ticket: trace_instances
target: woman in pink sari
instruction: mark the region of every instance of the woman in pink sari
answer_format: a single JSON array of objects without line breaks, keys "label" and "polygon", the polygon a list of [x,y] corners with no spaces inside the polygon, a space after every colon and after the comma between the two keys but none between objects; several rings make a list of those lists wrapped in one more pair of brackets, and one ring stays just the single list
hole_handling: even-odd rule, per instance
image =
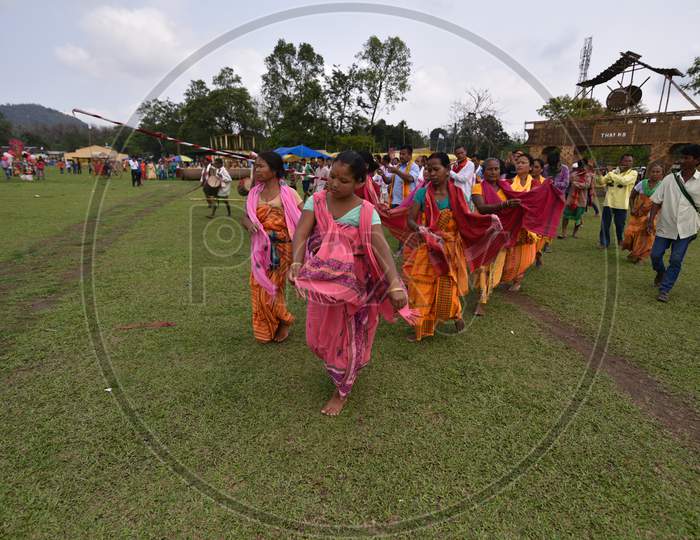
[{"label": "woman in pink sari", "polygon": [[306,332],[308,345],[317,356],[324,361],[326,369],[336,388],[332,396],[320,412],[334,417],[342,410],[359,372],[369,361],[380,314],[392,322],[395,310],[410,323],[414,317],[407,305],[408,299],[406,289],[399,276],[383,232],[379,217],[371,203],[358,197],[355,192],[366,180],[367,168],[363,159],[355,152],[347,151],[338,155],[332,167],[325,191],[317,193],[307,200],[293,240],[293,261],[288,277],[308,299]]}]

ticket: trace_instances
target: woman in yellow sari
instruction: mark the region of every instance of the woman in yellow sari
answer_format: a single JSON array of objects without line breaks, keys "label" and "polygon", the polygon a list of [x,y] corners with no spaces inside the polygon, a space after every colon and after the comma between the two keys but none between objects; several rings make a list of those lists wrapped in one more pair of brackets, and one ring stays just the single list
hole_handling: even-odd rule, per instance
[{"label": "woman in yellow sari", "polygon": [[[536,261],[538,235],[523,229],[515,245],[508,249],[501,279],[503,283],[513,283],[509,289],[512,293],[519,291],[526,271]],[[533,163],[533,158],[527,154],[523,154],[516,160],[516,175],[511,182],[511,190],[518,192],[528,192],[535,187],[530,171]]]},{"label": "woman in yellow sari", "polygon": [[251,271],[250,280],[253,330],[255,339],[261,343],[281,342],[288,338],[290,327],[294,319],[287,309],[284,294],[287,273],[292,260],[292,238],[301,214],[302,201],[297,192],[280,182],[284,174],[282,158],[274,152],[261,152],[255,161],[254,176],[255,185],[249,192],[246,205],[246,212],[241,222],[251,235]]},{"label": "woman in yellow sari", "polygon": [[450,164],[448,155],[441,152],[430,155],[424,174],[429,185],[416,191],[408,218],[408,228],[416,233],[412,238],[418,244],[403,268],[408,284],[409,306],[419,313],[415,327],[415,334],[408,337],[409,341],[417,341],[433,335],[438,322],[453,320],[457,331],[461,331],[464,327],[460,297],[468,293],[468,276],[463,244],[453,213],[450,194]]},{"label": "woman in yellow sari", "polygon": [[[482,163],[484,177],[482,182],[476,183],[472,189],[472,201],[478,212],[482,214],[498,214],[508,208],[520,206],[520,199],[507,199],[506,195],[498,184],[500,177],[500,161],[495,158],[489,158]],[[500,284],[507,252],[507,249],[502,249],[490,264],[479,267],[474,274],[474,284],[478,287],[480,292],[474,314],[475,316],[485,316],[485,307],[494,289]]]}]

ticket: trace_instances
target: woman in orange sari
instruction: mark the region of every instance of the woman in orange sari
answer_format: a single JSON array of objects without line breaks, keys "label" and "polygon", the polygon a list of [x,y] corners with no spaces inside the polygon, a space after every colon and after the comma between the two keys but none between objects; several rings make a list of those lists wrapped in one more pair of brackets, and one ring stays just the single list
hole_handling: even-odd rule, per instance
[{"label": "woman in orange sari", "polygon": [[[503,283],[512,283],[509,290],[513,292],[519,291],[526,271],[532,266],[536,259],[538,235],[522,229],[515,245],[508,249],[501,279]],[[531,156],[523,153],[516,161],[516,175],[511,182],[511,189],[516,192],[528,192],[535,187],[530,172],[533,160]]]},{"label": "woman in orange sari", "polygon": [[[509,199],[498,184],[500,177],[500,161],[495,158],[489,158],[482,163],[484,177],[482,182],[476,183],[472,189],[472,201],[479,213],[484,214],[498,214],[509,208],[520,206],[521,202],[518,198]],[[485,316],[485,307],[494,289],[500,284],[507,252],[507,249],[502,249],[490,264],[482,266],[474,273],[475,277],[474,282],[480,292],[474,313],[477,316]]]},{"label": "woman in orange sari", "polygon": [[[450,175],[450,162],[446,153],[432,153],[424,170],[429,185],[416,191],[408,218],[408,228],[416,233],[413,237],[419,244],[411,253],[404,266],[404,273],[408,283],[409,305],[420,313],[415,328],[415,334],[408,337],[409,341],[418,341],[434,334],[437,323],[452,319],[458,332],[465,328],[460,298],[468,293],[468,276],[463,244],[451,207],[448,186]],[[431,215],[436,211],[440,214],[436,216]],[[435,226],[431,228],[431,222],[435,222]]]},{"label": "woman in orange sari", "polygon": [[255,184],[248,195],[245,214],[241,222],[251,235],[251,271],[250,280],[253,330],[255,339],[262,343],[281,342],[287,339],[290,327],[294,319],[287,309],[285,299],[285,289],[286,277],[292,259],[292,238],[301,214],[302,200],[296,191],[281,183],[284,173],[282,158],[274,152],[261,152],[255,161],[254,178]]},{"label": "woman in orange sari", "polygon": [[[663,166],[659,164],[653,164],[649,169],[649,177],[643,180],[636,185],[632,192],[630,203],[631,212],[629,221],[624,232],[622,249],[630,251],[627,259],[636,264],[640,263],[649,256],[655,237],[655,233],[648,233],[647,226],[649,213],[653,204],[650,198],[663,178],[664,172]],[[655,222],[651,229],[655,231]]]}]

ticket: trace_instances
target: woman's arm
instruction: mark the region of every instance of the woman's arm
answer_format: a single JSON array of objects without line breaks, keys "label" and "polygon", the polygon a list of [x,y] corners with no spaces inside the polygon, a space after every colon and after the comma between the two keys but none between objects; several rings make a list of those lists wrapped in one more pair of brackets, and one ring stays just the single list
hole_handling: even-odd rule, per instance
[{"label": "woman's arm", "polygon": [[407,219],[407,225],[410,230],[417,232],[420,227],[417,222],[420,211],[420,204],[414,201],[409,211]]},{"label": "woman's arm", "polygon": [[389,284],[388,295],[393,307],[398,310],[407,305],[408,299],[398,272],[389,246],[384,236],[382,225],[372,225],[371,236],[372,249],[381,269]]},{"label": "woman's arm", "polygon": [[248,218],[247,213],[244,213],[240,220],[243,227],[251,234],[252,234],[258,231],[258,227]]},{"label": "woman's arm", "polygon": [[[487,214],[496,213],[505,208],[508,207],[508,201],[504,201],[500,203],[492,204],[486,204],[482,195],[478,195],[472,194],[472,200],[478,211],[482,214]],[[511,199],[511,201],[518,201],[517,204],[512,204],[512,206],[519,206],[519,199]]]},{"label": "woman's arm", "polygon": [[296,280],[299,270],[303,264],[305,256],[307,240],[313,229],[315,222],[315,216],[313,211],[308,210],[304,210],[298,223],[295,232],[292,243],[292,251],[293,261],[290,268],[288,276],[289,280],[293,282]]}]

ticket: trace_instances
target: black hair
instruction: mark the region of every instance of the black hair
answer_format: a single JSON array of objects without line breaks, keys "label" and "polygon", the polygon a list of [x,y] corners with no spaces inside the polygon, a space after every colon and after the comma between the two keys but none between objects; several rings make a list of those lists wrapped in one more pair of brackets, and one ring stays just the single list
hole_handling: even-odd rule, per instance
[{"label": "black hair", "polygon": [[221,157],[217,157],[214,159],[214,163],[215,163],[219,162],[223,164],[223,159]]},{"label": "black hair", "polygon": [[439,159],[443,167],[449,168],[450,164],[450,160],[448,155],[444,152],[433,152],[427,159],[428,161],[432,159]]},{"label": "black hair", "polygon": [[407,145],[402,145],[399,150],[406,150],[410,153],[412,154],[413,152],[413,147],[410,145],[409,145],[405,144]]},{"label": "black hair", "polygon": [[522,158],[520,157],[525,157],[528,159],[530,166],[532,166],[534,161],[532,156],[530,154],[521,151],[521,155],[518,159]]},{"label": "black hair", "polygon": [[619,162],[620,161],[621,162],[625,157],[629,157],[633,159],[634,159],[634,156],[632,154],[626,153],[621,155]]},{"label": "black hair", "polygon": [[362,150],[357,152],[364,160],[367,166],[368,173],[373,173],[379,168],[379,164],[375,160],[373,156],[367,150]]},{"label": "black hair", "polygon": [[700,144],[688,144],[681,149],[681,155],[691,156],[696,159],[700,159]]},{"label": "black hair", "polygon": [[556,173],[560,170],[560,155],[559,151],[554,151],[550,152],[547,156],[546,160],[549,167],[549,172],[554,175]]},{"label": "black hair", "polygon": [[284,163],[280,155],[273,151],[266,151],[258,154],[258,158],[262,159],[275,174],[278,178],[282,178],[284,175]]},{"label": "black hair", "polygon": [[357,182],[363,182],[366,180],[367,170],[367,164],[360,154],[351,150],[346,150],[337,155],[334,161],[348,165],[349,168],[352,175]]},{"label": "black hair", "polygon": [[456,153],[457,150],[461,148],[463,148],[465,151],[466,154],[466,147],[464,145],[460,144],[460,145],[455,146],[454,151],[452,151]]},{"label": "black hair", "polygon": [[388,154],[384,154],[382,157],[382,161],[390,162],[391,159],[389,155]]},{"label": "black hair", "polygon": [[536,158],[532,160],[532,162],[533,166],[535,162],[539,163],[540,167],[543,169],[544,169],[545,163],[541,158]]}]

